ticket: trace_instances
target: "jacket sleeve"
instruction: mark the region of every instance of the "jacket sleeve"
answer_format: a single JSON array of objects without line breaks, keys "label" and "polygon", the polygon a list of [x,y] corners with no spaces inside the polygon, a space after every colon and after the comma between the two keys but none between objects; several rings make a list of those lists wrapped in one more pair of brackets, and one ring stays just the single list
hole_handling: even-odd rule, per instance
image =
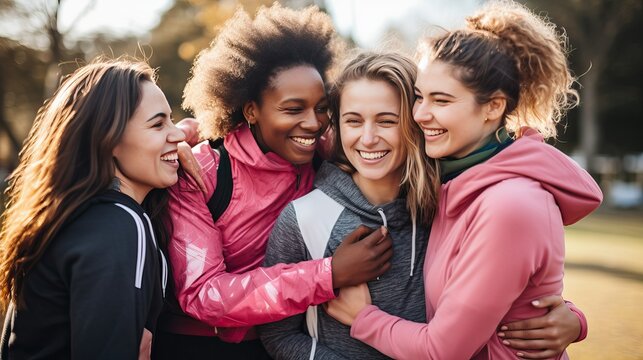
[{"label": "jacket sleeve", "polygon": [[583,312],[574,304],[570,301],[565,301],[567,304],[569,308],[578,318],[581,326],[580,333],[578,337],[574,342],[578,342],[582,341],[587,337],[588,331],[588,325],[587,320]]},{"label": "jacket sleeve", "polygon": [[112,359],[131,359],[138,358],[139,348],[148,312],[150,311],[146,286],[137,289],[135,282],[137,267],[137,244],[138,232],[133,219],[123,211],[114,206],[114,211],[109,213],[111,221],[101,221],[95,222],[84,228],[80,239],[74,238],[71,251],[67,252],[63,270],[69,282],[69,302],[71,337],[71,354],[73,358]]},{"label": "jacket sleeve", "polygon": [[[309,360],[312,344],[312,338],[303,330],[306,325],[305,314],[300,314],[276,322],[263,325],[259,327],[259,334],[265,348],[273,358],[289,360]],[[282,212],[273,229],[268,244],[264,266],[271,266],[282,263],[296,263],[309,258],[297,221],[293,207],[290,203]],[[317,342],[314,359],[334,359],[339,360],[345,358],[322,344]]]},{"label": "jacket sleeve", "polygon": [[[182,178],[170,191],[170,214],[173,225],[173,233],[168,251],[173,270],[177,298],[182,309],[189,315],[207,324],[217,327],[237,327],[250,326],[279,320],[298,313],[304,312],[309,305],[322,303],[334,297],[332,283],[331,258],[309,261],[296,264],[281,264],[266,268],[259,268],[239,274],[226,272],[222,235],[214,223],[207,204],[216,186],[216,169],[218,165],[218,155],[206,143],[202,143],[193,150],[202,170],[203,179],[209,192],[204,196],[192,179]],[[247,239],[248,244],[256,239]]]},{"label": "jacket sleeve", "polygon": [[[472,215],[460,252],[453,262],[449,278],[437,302],[434,316],[428,324],[420,324],[392,316],[371,305],[359,313],[351,329],[351,336],[372,346],[389,356],[401,359],[459,359],[472,358],[488,341],[499,341],[495,335],[497,327],[512,305],[530,282],[538,282],[538,270],[547,257],[565,255],[549,249],[551,243],[563,240],[563,228],[559,211],[551,197],[534,183],[530,191],[524,189],[512,192],[499,187],[494,196],[483,200],[478,212]],[[516,201],[517,197],[525,200]]]}]

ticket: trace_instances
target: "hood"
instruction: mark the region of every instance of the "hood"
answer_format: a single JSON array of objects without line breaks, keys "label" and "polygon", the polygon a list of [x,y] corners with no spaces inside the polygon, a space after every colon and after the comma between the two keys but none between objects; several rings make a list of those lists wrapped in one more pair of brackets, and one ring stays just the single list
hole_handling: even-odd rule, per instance
[{"label": "hood", "polygon": [[314,182],[314,187],[322,191],[337,202],[354,213],[359,215],[365,225],[374,228],[382,225],[386,227],[391,234],[398,234],[398,230],[403,231],[405,227],[411,227],[411,247],[410,276],[413,276],[415,260],[417,229],[416,221],[412,219],[406,205],[406,200],[399,197],[391,202],[383,205],[372,205],[364,196],[353,180],[352,176],[343,171],[333,164],[328,162],[324,162],[319,169]]},{"label": "hood", "polygon": [[540,183],[543,188],[552,194],[561,212],[563,223],[567,225],[573,224],[593,211],[599,206],[602,200],[602,192],[591,176],[570,158],[552,146],[544,143],[543,138],[536,130],[525,128],[522,136],[511,145],[487,161],[469,169],[447,184],[449,201],[446,210],[447,216],[454,216],[460,213],[475,198],[487,188],[504,180],[519,177],[529,178]]},{"label": "hood", "polygon": [[[247,125],[243,124],[226,136],[224,140],[224,145],[229,154],[238,161],[254,168],[263,170],[280,172],[284,171],[289,172],[298,172],[298,167],[292,164],[275,153],[271,152],[264,154],[258,145],[250,129]],[[313,165],[307,164],[300,167]]]},{"label": "hood", "polygon": [[[398,198],[389,203],[382,205],[373,205],[367,200],[354,182],[350,174],[346,173],[330,162],[324,162],[318,171],[314,183],[314,187],[321,190],[340,204],[360,216],[367,226],[374,226],[384,225],[385,220],[387,227],[391,228],[402,227],[411,223],[410,215],[406,207],[406,199]],[[382,210],[385,214],[384,219],[378,210]]]},{"label": "hood", "polygon": [[72,222],[85,212],[90,207],[95,204],[104,203],[118,203],[126,205],[131,209],[135,209],[142,214],[144,213],[142,206],[129,196],[124,194],[119,191],[111,189],[107,189],[94,196],[79,206],[66,221],[65,224],[68,224]]}]

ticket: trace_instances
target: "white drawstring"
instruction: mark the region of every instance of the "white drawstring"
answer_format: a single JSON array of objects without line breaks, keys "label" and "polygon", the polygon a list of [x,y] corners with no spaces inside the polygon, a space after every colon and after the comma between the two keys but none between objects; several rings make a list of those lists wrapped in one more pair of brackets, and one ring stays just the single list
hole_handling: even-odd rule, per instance
[{"label": "white drawstring", "polygon": [[[411,257],[410,276],[413,276],[416,248],[416,219],[412,217],[412,222],[413,226],[412,231],[412,250]],[[383,221],[384,227],[387,228],[387,220],[384,212],[382,208],[378,208],[377,211],[380,215]],[[379,281],[379,276],[378,279]]]},{"label": "white drawstring", "polygon": [[382,208],[378,208],[377,211],[380,215],[383,221],[383,226],[386,228],[388,228],[387,224],[387,220],[384,212]]},{"label": "white drawstring", "polygon": [[412,244],[411,265],[411,269],[410,274],[411,278],[413,276],[416,248],[416,221],[415,217],[412,217],[413,228],[412,231]]},{"label": "white drawstring", "polygon": [[[380,215],[383,221],[383,226],[388,229],[387,223],[387,219],[384,212],[382,208],[378,208],[377,211]],[[379,276],[375,279],[380,280],[380,278]]]}]

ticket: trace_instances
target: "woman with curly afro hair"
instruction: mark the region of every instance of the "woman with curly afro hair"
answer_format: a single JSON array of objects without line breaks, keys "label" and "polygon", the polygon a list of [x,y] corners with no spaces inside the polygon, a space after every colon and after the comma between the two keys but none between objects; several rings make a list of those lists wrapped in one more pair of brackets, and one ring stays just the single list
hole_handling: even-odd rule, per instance
[{"label": "woman with curly afro hair", "polygon": [[[340,43],[328,16],[314,7],[298,10],[287,9],[276,4],[268,8],[261,8],[254,19],[240,9],[224,26],[209,48],[202,51],[195,61],[191,78],[186,87],[184,106],[193,111],[200,124],[201,137],[212,140],[222,138],[223,147],[214,148],[206,141],[192,148],[205,189],[201,191],[193,177],[182,176],[170,192],[170,210],[174,231],[168,249],[178,306],[161,317],[153,352],[155,358],[198,358],[231,357],[247,359],[269,358],[258,339],[253,326],[282,319],[305,311],[309,305],[316,305],[334,298],[334,289],[370,280],[384,273],[390,265],[391,243],[384,230],[371,232],[368,228],[360,227],[348,235],[332,257],[262,268],[269,233],[282,210],[289,202],[311,191],[314,172],[312,162],[321,136],[328,126],[327,102],[324,84]],[[230,167],[232,187],[229,204],[219,217],[213,217],[208,205],[218,185],[229,186],[230,179],[218,180],[218,173],[225,165]]]}]

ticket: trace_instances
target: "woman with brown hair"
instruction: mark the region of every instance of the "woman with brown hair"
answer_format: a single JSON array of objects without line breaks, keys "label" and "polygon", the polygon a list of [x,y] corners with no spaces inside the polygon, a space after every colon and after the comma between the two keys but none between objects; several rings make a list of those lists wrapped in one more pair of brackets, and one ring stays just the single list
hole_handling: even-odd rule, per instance
[{"label": "woman with brown hair", "polygon": [[3,216],[0,251],[0,297],[4,309],[8,311],[2,355],[13,359],[32,358],[70,358],[117,359],[149,357],[151,342],[167,281],[167,270],[160,246],[167,238],[162,210],[163,190],[177,181],[177,144],[186,136],[172,124],[171,111],[163,92],[155,85],[155,72],[145,63],[126,60],[99,60],[79,69],[69,76],[39,111],[21,154],[19,166],[9,179],[7,208]]},{"label": "woman with brown hair", "polygon": [[556,32],[553,24],[513,1],[490,1],[476,14],[469,18],[465,28],[445,33],[421,44],[412,116],[423,132],[426,155],[440,161],[441,186],[437,211],[432,227],[423,271],[426,294],[426,323],[406,320],[371,305],[367,286],[342,290],[338,298],[329,303],[328,312],[339,321],[350,326],[350,335],[389,356],[400,359],[463,359],[568,358],[558,345],[549,349],[546,329],[536,328],[524,339],[533,340],[526,350],[512,348],[519,340],[507,340],[502,337],[516,335],[499,325],[542,315],[548,310],[531,306],[537,298],[562,294],[564,266],[564,225],[572,224],[595,210],[602,200],[601,191],[590,175],[562,153],[542,140],[556,135],[556,125],[566,110],[577,104],[577,96],[567,63],[564,37]]}]

